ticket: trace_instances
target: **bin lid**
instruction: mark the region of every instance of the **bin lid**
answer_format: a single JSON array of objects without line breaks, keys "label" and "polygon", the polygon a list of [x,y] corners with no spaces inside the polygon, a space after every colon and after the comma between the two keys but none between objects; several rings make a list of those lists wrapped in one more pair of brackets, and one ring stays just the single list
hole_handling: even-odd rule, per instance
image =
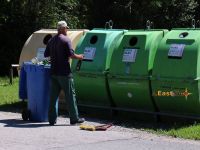
[{"label": "bin lid", "polygon": [[[42,29],[40,30],[35,32],[28,38],[23,47],[20,56],[19,63],[21,66],[22,62],[31,60],[32,58],[36,57],[38,52],[44,52],[47,43],[49,39],[57,33],[57,30],[55,29]],[[69,29],[67,33],[69,38],[71,39],[72,43],[72,47],[75,49],[80,39],[83,35],[84,33],[88,31],[89,30],[83,29]]]},{"label": "bin lid", "polygon": [[154,67],[153,72],[153,77],[167,78],[194,79],[199,76],[200,71],[198,65],[200,62],[199,43],[200,45],[200,30],[198,29],[172,29],[163,39],[160,44],[155,59]]},{"label": "bin lid", "polygon": [[[81,65],[81,68],[79,72],[83,71],[84,72],[92,72],[97,73],[97,72],[102,74],[105,70],[109,69],[111,56],[118,40],[127,30],[119,29],[94,29],[86,33],[83,39],[79,45],[76,50],[77,53],[81,53],[84,54],[84,60]],[[77,61],[74,61],[74,63],[72,63],[72,70],[75,71],[76,69]]]},{"label": "bin lid", "polygon": [[155,55],[158,47],[159,43],[167,31],[163,30],[135,30],[131,30],[127,32],[126,32],[121,39],[119,46],[117,47],[116,48],[112,56],[110,70],[110,75],[127,76],[143,77],[147,78],[151,69],[152,69]]}]

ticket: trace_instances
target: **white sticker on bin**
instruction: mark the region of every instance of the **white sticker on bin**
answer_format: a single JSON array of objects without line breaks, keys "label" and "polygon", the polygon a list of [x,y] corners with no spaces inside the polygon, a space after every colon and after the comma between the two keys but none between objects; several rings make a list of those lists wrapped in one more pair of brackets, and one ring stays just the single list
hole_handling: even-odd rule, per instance
[{"label": "white sticker on bin", "polygon": [[95,55],[96,49],[97,48],[91,47],[86,47],[84,50],[84,59],[89,60],[93,60]]},{"label": "white sticker on bin", "polygon": [[184,48],[185,46],[185,44],[171,44],[168,54],[168,56],[177,57],[182,57]]},{"label": "white sticker on bin", "polygon": [[137,53],[137,49],[124,49],[123,57],[122,61],[125,62],[135,62],[136,57]]},{"label": "white sticker on bin", "polygon": [[37,56],[36,56],[39,61],[43,60],[44,58],[44,56],[45,48],[38,48],[37,51]]}]

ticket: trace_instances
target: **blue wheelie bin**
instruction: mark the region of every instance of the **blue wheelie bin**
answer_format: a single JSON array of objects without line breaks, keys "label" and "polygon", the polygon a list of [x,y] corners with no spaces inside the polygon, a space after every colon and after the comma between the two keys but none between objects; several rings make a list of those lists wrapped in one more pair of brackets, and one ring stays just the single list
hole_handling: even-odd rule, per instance
[{"label": "blue wheelie bin", "polygon": [[50,89],[49,91],[50,83],[50,68],[49,66],[39,65],[35,65],[30,62],[25,62],[22,67],[23,69],[20,75],[19,92],[20,99],[21,98],[26,99],[26,93],[27,95],[28,102],[28,106],[27,110],[22,112],[22,116],[23,120],[28,120],[41,122],[46,121],[48,121],[48,115],[49,99],[49,95]]},{"label": "blue wheelie bin", "polygon": [[23,100],[23,102],[26,98],[27,100],[27,90],[26,77],[26,73],[24,69],[24,68],[23,64],[20,70],[19,86],[19,98]]}]

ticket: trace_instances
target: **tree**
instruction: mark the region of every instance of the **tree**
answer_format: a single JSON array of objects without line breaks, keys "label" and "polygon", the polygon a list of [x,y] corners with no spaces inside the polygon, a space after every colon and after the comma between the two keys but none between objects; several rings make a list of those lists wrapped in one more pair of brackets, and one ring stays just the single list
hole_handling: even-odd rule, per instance
[{"label": "tree", "polygon": [[195,18],[195,9],[197,8],[198,4],[195,0],[171,0],[170,2],[168,1],[160,1],[160,6],[158,10],[158,14],[160,14],[154,19],[157,20],[159,19],[158,26],[161,27],[164,25],[165,28],[169,28],[180,27],[191,27],[191,20]]},{"label": "tree", "polygon": [[69,24],[71,28],[76,28],[81,27],[81,23],[79,22],[78,15],[79,15],[78,11],[78,0],[45,0],[41,1],[37,0],[2,0],[0,7],[0,33],[1,37],[0,54],[0,66],[1,70],[0,75],[8,74],[9,70],[10,64],[14,63],[18,63],[20,54],[23,46],[26,40],[33,32],[42,28],[55,28],[58,20],[68,20]]},{"label": "tree", "polygon": [[145,28],[147,19],[154,22],[156,28],[163,28],[184,27],[188,27],[191,21],[195,16],[195,10],[199,4],[194,0],[171,0],[167,1],[163,0],[148,0],[150,1],[142,0],[139,1],[135,0],[108,0],[110,1],[102,0],[103,1],[94,0],[90,7],[91,14],[93,14],[90,24],[93,26],[102,27],[105,22],[110,19],[114,20],[115,26],[113,27],[118,28],[134,29],[137,28]]},{"label": "tree", "polygon": [[97,27],[104,28],[105,22],[111,19],[114,21],[114,28],[133,29],[140,28],[145,28],[147,19],[153,21],[155,28],[165,28],[170,29],[174,27],[190,27],[192,18],[200,19],[199,10],[200,0],[147,0],[108,0],[45,0],[41,1],[37,0],[1,0],[0,9],[0,33],[1,37],[0,52],[0,66],[1,70],[0,75],[8,74],[10,64],[14,63],[18,63],[19,56],[24,43],[26,40],[33,32],[42,28],[55,28],[58,20],[66,20],[71,28],[87,28],[91,29]]}]

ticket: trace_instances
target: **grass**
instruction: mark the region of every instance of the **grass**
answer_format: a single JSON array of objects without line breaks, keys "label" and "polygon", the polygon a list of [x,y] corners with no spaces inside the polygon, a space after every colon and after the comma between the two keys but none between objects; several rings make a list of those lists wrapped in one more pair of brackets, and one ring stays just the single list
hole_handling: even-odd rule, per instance
[{"label": "grass", "polygon": [[[165,135],[169,136],[182,138],[187,139],[200,140],[200,124],[198,123],[185,123],[181,122],[175,123],[156,123],[148,122],[136,121],[129,123],[123,120],[118,124],[131,128],[135,128],[160,135]],[[9,83],[9,78],[7,77],[0,77],[0,111],[6,111],[19,112],[24,106],[24,102],[23,104],[20,100],[19,102],[18,91],[18,86],[19,78],[14,78],[13,83],[11,86]]]},{"label": "grass", "polygon": [[194,121],[186,122],[181,121],[179,122],[172,121],[170,122],[161,122],[137,121],[133,120],[129,121],[128,120],[124,121],[123,119],[121,120],[119,122],[119,120],[114,123],[115,124],[128,128],[136,129],[159,135],[170,136],[176,138],[188,139],[195,140],[200,140],[200,123]]},{"label": "grass", "polygon": [[11,104],[16,102],[19,101],[18,94],[18,83],[19,79],[18,78],[14,78],[12,86],[10,83],[9,85],[9,78],[7,77],[1,77],[0,80],[0,105],[5,104]]},{"label": "grass", "polygon": [[159,128],[155,129],[156,128],[152,129],[146,129],[147,131],[158,134],[163,135],[165,135],[175,137],[187,139],[198,140],[200,140],[200,124],[198,123],[192,123],[194,124],[180,125],[182,124],[176,125],[177,124],[172,125],[172,124],[166,129]]},{"label": "grass", "polygon": [[17,77],[13,79],[13,83],[12,86],[9,82],[9,78],[7,77],[0,77],[0,111],[3,110],[13,111],[14,109],[19,110],[22,106],[22,104],[20,100],[19,102],[18,90],[18,86],[19,78]]}]

